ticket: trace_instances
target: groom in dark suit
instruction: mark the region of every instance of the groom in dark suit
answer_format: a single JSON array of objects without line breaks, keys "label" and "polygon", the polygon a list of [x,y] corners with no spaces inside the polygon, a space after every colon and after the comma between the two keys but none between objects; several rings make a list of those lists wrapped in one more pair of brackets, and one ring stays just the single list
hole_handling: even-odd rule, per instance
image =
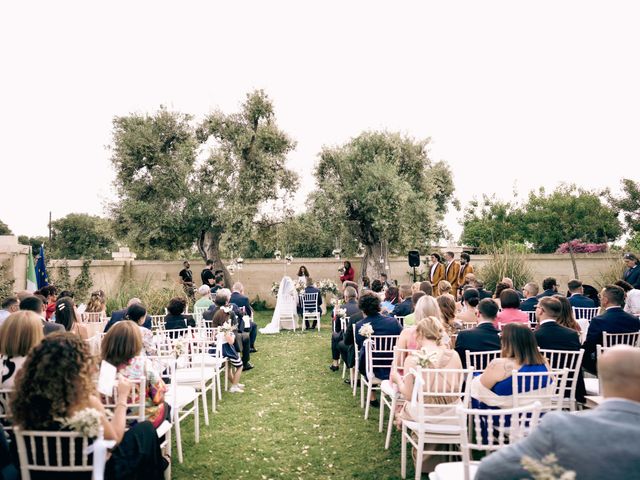
[{"label": "groom in dark suit", "polygon": [[583,345],[585,352],[583,362],[583,367],[589,372],[597,375],[597,366],[596,345],[603,345],[603,332],[612,333],[630,333],[640,331],[640,320],[639,318],[624,311],[622,307],[624,300],[625,293],[623,289],[615,285],[608,285],[601,291],[601,305],[606,312],[591,319],[587,333],[586,339]]},{"label": "groom in dark suit", "polygon": [[[306,294],[317,294],[317,298],[315,306],[315,310],[321,313],[322,297],[320,290],[315,287],[313,283],[313,279],[309,277],[307,279],[307,285],[303,293]],[[314,305],[303,305],[302,296],[300,296],[297,309],[298,314],[301,315],[305,312],[309,312],[314,311]],[[317,324],[317,320],[313,320],[311,327],[309,325],[309,321],[305,319],[305,329],[315,329]]]},{"label": "groom in dark suit", "polygon": [[455,349],[461,359],[463,368],[467,368],[466,361],[466,350],[473,352],[479,352],[497,350],[501,350],[501,344],[498,330],[494,327],[493,323],[497,317],[498,307],[495,301],[491,299],[485,298],[480,301],[478,305],[478,313],[480,318],[476,327],[472,329],[460,331],[456,340]]},{"label": "groom in dark suit", "polygon": [[238,311],[241,319],[244,325],[244,332],[249,333],[250,343],[250,352],[253,353],[258,352],[255,348],[255,343],[257,335],[257,325],[254,321],[249,321],[249,317],[253,317],[253,311],[248,298],[244,294],[244,287],[241,282],[237,282],[233,285],[230,299],[230,303],[238,307]]}]

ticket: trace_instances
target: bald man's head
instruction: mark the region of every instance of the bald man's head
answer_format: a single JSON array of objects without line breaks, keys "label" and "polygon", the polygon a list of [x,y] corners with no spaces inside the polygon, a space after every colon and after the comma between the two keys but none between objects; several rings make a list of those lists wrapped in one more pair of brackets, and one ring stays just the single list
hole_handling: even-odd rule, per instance
[{"label": "bald man's head", "polygon": [[623,398],[634,401],[640,402],[640,348],[636,348],[626,345],[617,345],[607,350],[598,360],[598,373],[602,383],[603,393],[603,397],[614,397]]}]

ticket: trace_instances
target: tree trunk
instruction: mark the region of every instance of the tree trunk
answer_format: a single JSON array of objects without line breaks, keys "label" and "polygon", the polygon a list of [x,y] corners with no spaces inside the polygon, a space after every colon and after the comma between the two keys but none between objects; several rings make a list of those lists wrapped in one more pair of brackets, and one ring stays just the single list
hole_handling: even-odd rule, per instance
[{"label": "tree trunk", "polygon": [[568,246],[571,260],[574,273],[574,277],[575,279],[579,279],[577,265],[573,248],[570,242],[569,242]]},{"label": "tree trunk", "polygon": [[205,261],[210,259],[214,260],[214,270],[223,270],[225,287],[230,288],[232,284],[232,279],[226,267],[221,260],[219,252],[220,234],[209,230],[206,231],[202,231],[198,240],[197,246],[200,253]]},{"label": "tree trunk", "polygon": [[382,256],[382,246],[379,242],[372,245],[364,245],[365,249],[361,267],[361,273],[360,277],[368,276],[371,281],[380,277],[380,273],[387,273],[385,267],[387,259],[384,257],[384,263],[380,263],[380,259]]}]

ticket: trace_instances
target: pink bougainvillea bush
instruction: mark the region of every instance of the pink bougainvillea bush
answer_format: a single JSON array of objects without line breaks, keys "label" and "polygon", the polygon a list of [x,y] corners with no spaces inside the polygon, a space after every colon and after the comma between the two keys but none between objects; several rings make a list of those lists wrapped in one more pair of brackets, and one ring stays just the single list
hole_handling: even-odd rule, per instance
[{"label": "pink bougainvillea bush", "polygon": [[560,245],[556,251],[556,253],[569,253],[571,247],[575,253],[596,253],[605,252],[609,249],[606,243],[585,243],[575,238],[574,240],[560,244]]}]

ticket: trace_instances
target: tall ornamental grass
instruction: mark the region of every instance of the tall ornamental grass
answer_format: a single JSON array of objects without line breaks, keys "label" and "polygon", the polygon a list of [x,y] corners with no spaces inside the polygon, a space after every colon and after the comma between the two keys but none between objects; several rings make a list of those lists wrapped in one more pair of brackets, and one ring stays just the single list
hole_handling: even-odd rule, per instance
[{"label": "tall ornamental grass", "polygon": [[527,283],[533,279],[533,274],[526,261],[524,249],[520,246],[509,243],[505,243],[501,245],[490,247],[487,252],[492,258],[480,268],[478,277],[483,281],[486,289],[493,291],[498,283],[505,277],[512,278],[515,289],[520,289]]},{"label": "tall ornamental grass", "polygon": [[147,310],[148,314],[153,315],[163,315],[170,299],[177,297],[187,298],[187,297],[181,285],[173,284],[166,286],[153,286],[149,275],[142,281],[138,281],[131,279],[124,281],[116,292],[111,292],[107,294],[107,315],[110,316],[112,311],[125,308],[130,298],[139,298]]}]

